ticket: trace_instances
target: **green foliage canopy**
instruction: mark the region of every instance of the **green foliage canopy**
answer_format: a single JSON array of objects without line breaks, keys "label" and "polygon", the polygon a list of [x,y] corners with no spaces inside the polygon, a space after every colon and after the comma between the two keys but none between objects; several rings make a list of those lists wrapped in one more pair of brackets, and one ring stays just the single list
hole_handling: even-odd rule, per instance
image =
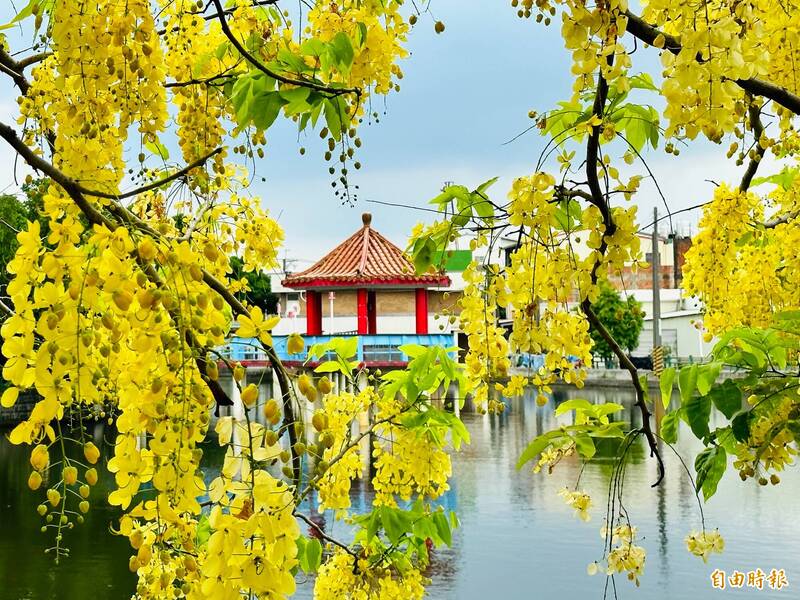
[{"label": "green foliage canopy", "polygon": [[[639,337],[643,327],[644,313],[639,302],[629,295],[624,301],[618,292],[609,285],[604,285],[594,306],[595,311],[598,317],[621,347],[630,352],[638,345]],[[593,342],[593,354],[609,360],[614,354],[610,346],[595,328],[591,328],[590,332]]]}]

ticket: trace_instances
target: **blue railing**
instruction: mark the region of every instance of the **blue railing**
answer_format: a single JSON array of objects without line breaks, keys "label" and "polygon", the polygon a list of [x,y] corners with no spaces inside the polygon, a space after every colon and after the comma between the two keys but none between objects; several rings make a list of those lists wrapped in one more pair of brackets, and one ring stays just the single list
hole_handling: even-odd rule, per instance
[{"label": "blue railing", "polygon": [[[380,334],[358,336],[357,361],[371,363],[383,363],[408,362],[408,357],[398,348],[406,344],[428,346],[455,347],[454,334]],[[257,340],[248,338],[232,338],[225,349],[225,353],[234,361],[262,361],[267,359]],[[290,355],[287,350],[288,336],[273,336],[273,346],[279,358],[284,361],[305,361],[305,353]],[[335,337],[355,337],[340,335],[303,336],[306,343],[306,349],[315,344],[324,343]]]}]

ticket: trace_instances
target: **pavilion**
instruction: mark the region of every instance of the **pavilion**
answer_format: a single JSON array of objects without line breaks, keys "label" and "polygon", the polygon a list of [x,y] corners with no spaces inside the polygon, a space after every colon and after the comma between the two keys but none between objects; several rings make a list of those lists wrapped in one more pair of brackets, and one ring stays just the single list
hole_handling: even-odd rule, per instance
[{"label": "pavilion", "polygon": [[[441,308],[444,296],[451,287],[451,279],[443,272],[416,273],[413,265],[401,249],[375,230],[370,213],[363,213],[361,228],[307,269],[284,277],[280,284],[286,292],[296,293],[296,309],[287,310],[294,316],[283,319],[272,335],[275,352],[282,361],[291,366],[307,366],[304,355],[289,355],[287,345],[288,333],[295,330],[294,315],[305,318],[305,335],[306,347],[327,341],[334,337],[358,337],[357,361],[365,367],[403,367],[410,358],[400,349],[406,345],[453,347],[457,345],[457,332],[442,325],[437,333],[429,333],[429,323]],[[230,344],[230,357],[254,368],[265,365],[267,360],[254,341],[236,338]],[[328,296],[330,304],[330,318],[326,317],[327,326],[323,331],[323,296]],[[289,303],[286,293],[282,292],[286,307]],[[338,314],[334,318],[334,297]],[[428,295],[432,287],[436,293]]]},{"label": "pavilion", "polygon": [[[377,335],[377,295],[380,291],[413,289],[415,293],[415,332],[419,335],[428,334],[428,287],[449,287],[451,278],[442,273],[416,274],[413,265],[400,249],[371,226],[371,215],[365,212],[362,216],[363,226],[347,239],[308,269],[288,276],[282,283],[287,288],[305,290],[306,304],[306,334],[312,336],[322,335],[322,293],[340,290],[355,290],[357,299],[357,335]],[[387,331],[379,333],[397,333]]]}]

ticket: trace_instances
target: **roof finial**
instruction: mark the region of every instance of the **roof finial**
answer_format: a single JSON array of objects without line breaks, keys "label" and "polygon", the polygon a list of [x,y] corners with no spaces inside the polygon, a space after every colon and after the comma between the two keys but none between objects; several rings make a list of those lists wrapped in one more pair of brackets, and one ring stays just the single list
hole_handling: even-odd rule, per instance
[{"label": "roof finial", "polygon": [[366,212],[362,214],[362,221],[364,226],[366,227],[370,227],[371,223],[372,217],[371,213],[367,212]]}]

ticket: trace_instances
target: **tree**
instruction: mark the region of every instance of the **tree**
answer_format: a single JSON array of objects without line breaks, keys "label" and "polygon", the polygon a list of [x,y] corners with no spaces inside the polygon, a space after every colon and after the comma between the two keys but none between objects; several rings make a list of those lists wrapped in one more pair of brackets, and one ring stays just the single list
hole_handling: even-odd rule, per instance
[{"label": "tree", "polygon": [[241,280],[243,277],[247,282],[248,290],[242,294],[249,304],[259,307],[266,314],[273,314],[277,313],[278,298],[271,290],[271,281],[269,275],[262,271],[252,271],[248,272],[243,269],[244,262],[239,258],[234,256],[230,258],[232,273],[232,277]]},{"label": "tree", "polygon": [[[575,411],[572,423],[532,439],[517,464],[553,468],[567,455],[592,460],[598,439],[619,438],[608,506],[602,570],[638,583],[647,554],[625,512],[624,467],[627,447],[643,438],[658,466],[657,487],[665,471],[640,374],[596,312],[604,281],[641,258],[635,205],[626,204],[650,170],[644,158],[660,146],[672,156],[699,137],[730,144],[726,153],[745,168],[740,182],[719,185],[706,204],[700,232],[687,259],[686,288],[704,298],[706,333],[721,335],[712,362],[677,374],[683,404],[665,419],[664,440],[683,418],[707,447],[694,459],[696,485],[709,498],[733,453],[741,475],[767,484],[797,448],[796,317],[800,306],[796,244],[798,220],[798,87],[794,63],[800,7],[794,2],[707,2],[701,12],[687,2],[648,2],[639,16],[622,0],[594,3],[553,0],[512,2],[520,16],[549,24],[555,15],[573,59],[574,94],[555,108],[533,116],[532,128],[547,139],[534,173],[515,179],[507,203],[490,200],[491,180],[473,190],[451,184],[432,202],[443,218],[414,232],[409,250],[422,271],[463,231],[472,235],[472,249],[518,239],[507,262],[468,266],[459,318],[470,343],[464,366],[457,366],[443,348],[404,347],[410,366],[365,385],[354,358],[355,341],[336,339],[308,350],[320,373],[341,372],[357,392],[334,391],[328,379],[288,373],[275,354],[269,332],[278,319],[237,298],[244,286],[233,276],[228,256],[241,256],[246,272],[274,266],[282,235],[276,221],[248,194],[245,164],[264,155],[265,133],[280,115],[322,135],[338,195],[350,196],[349,167],[360,144],[356,130],[370,98],[396,89],[412,9],[399,2],[312,2],[299,28],[271,2],[203,3],[100,0],[89,5],[30,0],[15,17],[36,45],[29,51],[0,48],[1,73],[19,89],[19,130],[0,122],[0,138],[48,181],[41,217],[51,230],[45,241],[41,222],[29,221],[10,264],[11,313],[4,325],[3,407],[13,405],[20,390],[35,389],[41,396],[30,418],[10,433],[11,442],[32,445],[30,484],[54,541],[53,556],[63,557],[69,531],[88,510],[100,452],[81,432],[64,432],[63,417],[84,418],[85,408],[103,404],[119,432],[109,466],[117,481],[108,501],[125,511],[117,530],[131,540],[138,598],[285,597],[294,592],[293,571],[317,572],[315,598],[421,598],[428,541],[447,544],[454,521],[430,502],[447,488],[450,449],[457,450],[466,434],[458,418],[435,407],[430,396],[453,380],[487,412],[503,410],[489,390],[513,394],[532,384],[545,393],[553,383],[584,384],[594,328],[629,372],[641,426],[618,420],[619,404],[575,400],[559,405],[559,413]],[[352,545],[320,533],[331,552],[298,530],[307,517],[297,508],[312,490],[345,517],[361,439],[374,434],[378,459],[372,483],[378,494],[370,514],[352,518],[356,536]],[[242,368],[217,354],[231,328],[231,315],[239,322],[235,334],[266,352],[281,390],[280,401],[263,399]],[[227,461],[209,486],[197,475],[212,404],[234,403],[219,383],[219,365],[232,371],[244,419],[221,418],[216,430]],[[508,350],[545,353],[545,365],[532,377],[508,376]],[[687,537],[688,550],[704,558],[723,548],[720,534],[704,529]],[[632,52],[659,52],[662,66],[655,75],[631,70]],[[751,371],[740,383],[715,383],[723,363]],[[768,152],[788,163],[783,172],[754,177]],[[592,498],[576,488],[563,495],[581,516],[591,508]],[[500,306],[513,308],[513,330],[508,341],[493,317]],[[310,421],[318,433],[301,438],[309,406],[303,397],[321,404]],[[67,444],[82,444],[86,463],[67,458]],[[263,410],[270,426],[252,424],[247,407]],[[373,418],[358,436],[351,432],[363,410]],[[712,409],[731,422],[710,430]],[[675,371],[666,371],[662,394],[671,392]],[[172,160],[167,147],[174,138],[181,158]],[[738,390],[751,401],[734,412]],[[620,171],[620,160],[638,170],[632,177]]]},{"label": "tree", "polygon": [[[11,277],[4,267],[12,260],[18,245],[16,237],[18,232],[24,229],[27,222],[39,219],[39,213],[42,207],[42,189],[46,182],[30,180],[24,183],[22,187],[25,197],[22,201],[16,195],[6,194],[0,196],[0,300],[7,299],[6,288]],[[0,323],[6,315],[0,313]]]},{"label": "tree", "polygon": [[[624,302],[619,294],[611,285],[606,284],[601,286],[600,292],[594,305],[598,320],[602,323],[608,333],[629,353],[637,347],[644,320],[644,313],[641,308],[641,304],[632,296],[628,296]],[[612,349],[597,328],[591,327],[590,332],[593,344],[592,353],[606,360],[610,360],[614,353]]]},{"label": "tree", "polygon": [[[117,430],[113,456],[104,458],[118,485],[107,500],[124,512],[115,529],[130,539],[137,598],[282,598],[294,593],[294,571],[317,572],[317,597],[339,598],[342,585],[363,596],[375,586],[396,597],[421,598],[428,540],[448,544],[453,520],[431,502],[446,489],[450,466],[447,448],[462,442],[464,426],[430,402],[435,389],[452,381],[465,385],[462,373],[443,348],[407,348],[414,361],[400,376],[372,379],[366,388],[355,360],[355,341],[338,340],[311,350],[323,373],[342,372],[351,391],[335,390],[328,379],[288,373],[275,353],[270,332],[279,318],[268,316],[246,289],[262,282],[256,274],[242,279],[228,258],[241,257],[241,272],[257,274],[275,266],[283,232],[249,190],[248,165],[264,156],[267,131],[280,116],[321,137],[337,197],[350,197],[349,170],[357,168],[358,126],[373,98],[398,89],[408,23],[399,2],[317,2],[293,17],[270,2],[169,2],[100,0],[89,4],[28,0],[13,21],[33,41],[33,49],[16,52],[4,38],[0,47],[1,76],[19,90],[19,128],[0,122],[0,139],[48,182],[42,198],[41,221],[31,218],[16,237],[19,245],[8,264],[10,305],[3,328],[4,378],[10,385],[0,398],[4,408],[14,405],[21,391],[34,390],[41,396],[29,417],[9,434],[10,442],[32,446],[30,483],[57,561],[67,553],[69,530],[81,523],[92,502],[100,454],[84,430],[90,415],[106,414]],[[300,534],[300,523],[314,524],[298,508],[312,491],[346,518],[354,464],[360,464],[360,439],[373,435],[384,443],[373,479],[381,498],[348,545],[320,531],[312,538]],[[246,383],[246,369],[220,354],[236,319],[236,336],[266,352],[280,391],[280,400],[260,397],[257,385]],[[199,472],[212,406],[235,403],[218,380],[222,367],[232,373],[240,418],[221,417],[215,430],[228,458],[208,487]],[[351,428],[364,410],[374,418],[355,438]],[[76,461],[66,448],[81,445],[85,460]],[[254,409],[265,413],[267,427],[251,421]],[[314,405],[313,431],[303,431]],[[321,538],[334,549],[322,558]]]},{"label": "tree", "polygon": [[[573,425],[544,433],[532,440],[517,463],[552,470],[566,455],[592,460],[596,439],[621,438],[607,509],[602,564],[592,563],[589,570],[623,575],[638,584],[647,557],[626,514],[622,486],[626,448],[642,437],[659,469],[654,487],[662,484],[665,472],[643,380],[620,342],[599,318],[597,305],[605,281],[642,262],[638,232],[649,224],[637,222],[636,206],[620,202],[636,197],[642,177],[656,177],[645,158],[661,146],[671,156],[700,138],[728,146],[725,154],[744,167],[740,181],[720,184],[704,204],[700,231],[686,260],[686,288],[705,302],[705,337],[722,336],[709,364],[682,369],[677,378],[683,403],[664,422],[664,439],[672,440],[682,419],[707,447],[694,459],[695,473],[685,473],[708,500],[727,467],[730,453],[743,480],[757,475],[761,484],[780,481],[775,471],[783,469],[798,449],[796,419],[800,409],[791,378],[797,367],[798,266],[794,241],[798,228],[800,189],[797,130],[800,100],[792,47],[800,39],[785,28],[800,17],[797,2],[783,3],[781,12],[763,3],[705,3],[699,13],[689,2],[647,2],[639,15],[623,0],[594,3],[552,0],[543,2],[512,2],[520,16],[549,24],[554,16],[572,56],[573,96],[544,112],[531,111],[532,127],[547,138],[533,173],[516,179],[505,203],[491,200],[492,179],[474,189],[452,184],[431,202],[445,217],[414,232],[408,247],[421,271],[462,232],[471,236],[471,249],[486,248],[486,262],[473,264],[463,273],[466,284],[460,315],[461,329],[468,335],[467,377],[476,382],[476,402],[490,413],[505,410],[492,394],[499,380],[508,380],[501,392],[512,395],[530,384],[538,387],[542,404],[551,385],[558,382],[583,386],[586,374],[580,364],[591,364],[592,328],[629,372],[642,425],[637,427],[608,418],[623,407],[614,403],[595,405],[578,399],[561,404],[556,413],[574,412]],[[688,551],[704,558],[723,549],[722,537],[704,527],[686,537]],[[545,354],[544,366],[530,377],[509,374],[509,351]],[[633,71],[631,54],[643,45],[659,54],[663,70],[653,73]],[[508,341],[493,317],[499,307],[513,308],[513,329]],[[716,383],[723,364],[749,370],[749,376],[736,382]],[[593,500],[578,489],[565,493],[566,502],[584,515]],[[754,177],[768,153],[787,165],[778,173]],[[508,240],[516,240],[507,262],[494,262],[492,249]],[[667,405],[676,373],[669,368],[661,379],[663,403]],[[714,410],[730,422],[713,430]],[[749,398],[749,406],[741,408],[741,397]]]}]

